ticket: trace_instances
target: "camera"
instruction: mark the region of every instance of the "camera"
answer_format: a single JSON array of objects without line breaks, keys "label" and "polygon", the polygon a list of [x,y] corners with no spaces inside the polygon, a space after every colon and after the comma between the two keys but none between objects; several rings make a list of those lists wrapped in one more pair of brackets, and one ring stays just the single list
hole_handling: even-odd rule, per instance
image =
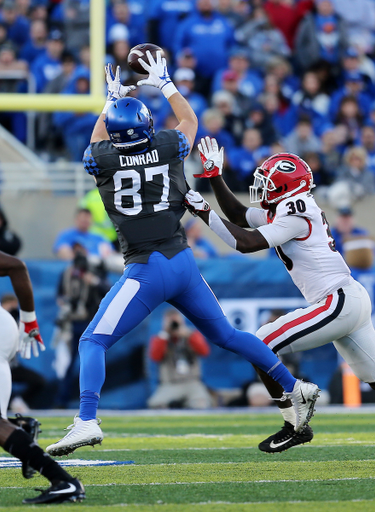
[{"label": "camera", "polygon": [[89,268],[88,260],[86,256],[82,254],[78,253],[74,256],[73,263],[74,268],[83,272],[87,272]]},{"label": "camera", "polygon": [[171,331],[175,331],[179,329],[180,325],[176,320],[173,320],[170,324],[170,329]]}]

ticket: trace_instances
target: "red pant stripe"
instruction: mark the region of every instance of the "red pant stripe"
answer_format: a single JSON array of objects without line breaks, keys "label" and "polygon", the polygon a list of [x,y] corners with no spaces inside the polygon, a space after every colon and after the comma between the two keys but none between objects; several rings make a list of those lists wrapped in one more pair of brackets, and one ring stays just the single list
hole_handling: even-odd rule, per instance
[{"label": "red pant stripe", "polygon": [[267,345],[276,338],[290,329],[296,326],[308,321],[322,313],[328,310],[331,305],[333,299],[333,295],[329,295],[326,300],[325,304],[318,308],[312,311],[307,314],[293,320],[285,324],[275,331],[266,337],[263,341]]}]

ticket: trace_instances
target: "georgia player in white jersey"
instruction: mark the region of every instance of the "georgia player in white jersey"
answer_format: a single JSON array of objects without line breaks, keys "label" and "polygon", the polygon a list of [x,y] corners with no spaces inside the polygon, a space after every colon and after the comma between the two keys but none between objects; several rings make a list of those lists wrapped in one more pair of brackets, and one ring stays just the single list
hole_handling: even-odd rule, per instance
[{"label": "georgia player in white jersey", "polygon": [[[254,183],[250,188],[250,202],[260,202],[262,209],[243,206],[228,188],[221,176],[223,161],[223,147],[219,153],[216,140],[205,137],[198,146],[205,172],[197,177],[208,177],[220,206],[230,222],[220,218],[210,207],[200,194],[191,190],[186,195],[186,204],[188,209],[202,218],[227,244],[243,253],[247,253],[273,247],[303,295],[311,305],[287,314],[261,327],[256,334],[261,339],[278,355],[310,349],[332,342],[358,378],[375,389],[375,332],[371,320],[371,302],[368,294],[362,285],[353,279],[347,266],[342,257],[336,250],[324,212],[319,208],[310,192],[314,186],[312,173],[307,163],[297,156],[289,153],[279,153],[268,158],[254,173]],[[277,433],[260,443],[259,448],[267,452],[278,452],[312,440],[313,434],[310,425],[297,434],[292,426],[295,422],[292,405],[286,401],[277,403],[285,420],[283,428]],[[277,384],[260,370],[256,369],[273,398],[279,400],[282,396],[282,391]],[[249,232],[243,228],[250,228],[256,228]]]}]

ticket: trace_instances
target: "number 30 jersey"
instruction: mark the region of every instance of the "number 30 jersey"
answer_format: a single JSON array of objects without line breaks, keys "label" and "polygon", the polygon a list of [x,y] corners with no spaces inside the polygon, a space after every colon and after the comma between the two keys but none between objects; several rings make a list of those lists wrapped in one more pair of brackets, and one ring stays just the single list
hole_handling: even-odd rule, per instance
[{"label": "number 30 jersey", "polygon": [[185,180],[183,169],[184,158],[188,155],[190,148],[188,140],[182,132],[175,130],[163,130],[156,134],[150,146],[144,153],[128,154],[116,148],[107,140],[93,143],[86,149],[83,160],[86,171],[94,176],[105,208],[116,229],[126,264],[133,263],[147,263],[150,254],[155,251],[159,251],[169,259],[188,246],[185,233],[180,221],[186,210],[183,206],[184,196],[188,189]]},{"label": "number 30 jersey", "polygon": [[342,257],[336,250],[326,217],[323,211],[319,208],[311,194],[304,193],[283,200],[277,206],[275,216],[271,219],[264,210],[256,208],[249,208],[246,215],[249,226],[253,228],[257,228],[267,241],[270,247],[274,247],[278,256],[282,260],[296,285],[309,303],[313,304],[324,298],[332,292],[348,284],[352,279],[349,269]]}]

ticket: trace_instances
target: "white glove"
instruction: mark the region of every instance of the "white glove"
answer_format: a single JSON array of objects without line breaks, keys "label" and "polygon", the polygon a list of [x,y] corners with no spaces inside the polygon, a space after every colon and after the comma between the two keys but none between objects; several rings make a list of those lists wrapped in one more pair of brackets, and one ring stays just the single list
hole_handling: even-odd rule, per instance
[{"label": "white glove", "polygon": [[168,72],[167,67],[166,59],[161,57],[161,52],[159,51],[156,52],[157,56],[157,60],[155,61],[150,51],[148,49],[146,53],[149,63],[148,65],[143,59],[138,59],[139,64],[146,70],[149,74],[148,78],[137,82],[137,86],[146,85],[150,85],[159,88],[167,99],[172,95],[178,91],[177,89],[171,80]]},{"label": "white glove", "polygon": [[224,159],[224,146],[219,150],[218,144],[215,138],[211,138],[207,136],[205,138],[201,138],[198,148],[200,156],[204,170],[202,174],[194,174],[194,177],[205,178],[210,178],[218,176],[222,174],[222,171]]},{"label": "white glove", "polygon": [[116,71],[116,76],[113,72],[112,64],[107,64],[105,67],[105,71],[107,86],[107,100],[102,113],[106,114],[109,107],[112,103],[118,99],[126,96],[131,91],[135,90],[137,86],[122,86],[120,77],[121,73],[121,69],[120,66],[117,66]]},{"label": "white glove", "polygon": [[30,359],[32,350],[34,357],[38,357],[39,353],[38,346],[41,352],[45,350],[45,346],[42,339],[40,335],[39,328],[36,318],[35,312],[25,312],[21,310],[20,313],[19,338],[19,346],[18,350],[22,358]]},{"label": "white glove", "polygon": [[193,216],[197,216],[198,212],[210,212],[210,206],[208,202],[202,197],[200,193],[195,191],[191,189],[186,193],[184,203],[185,201],[185,206],[190,212]]}]

